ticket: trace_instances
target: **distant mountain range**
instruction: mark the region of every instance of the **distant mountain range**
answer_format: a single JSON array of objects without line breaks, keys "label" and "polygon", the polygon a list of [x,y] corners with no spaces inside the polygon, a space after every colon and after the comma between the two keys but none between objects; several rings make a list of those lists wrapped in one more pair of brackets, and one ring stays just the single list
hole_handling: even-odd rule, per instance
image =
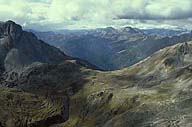
[{"label": "distant mountain range", "polygon": [[[178,42],[186,41],[191,39],[191,33],[165,38],[155,36],[149,36],[137,29],[127,28],[118,31],[112,28],[102,29],[95,31],[90,31],[84,35],[76,36],[71,35],[72,39],[68,48],[73,49],[73,52],[78,53],[81,51],[102,53],[106,50],[111,48],[115,56],[112,56],[118,64],[119,56],[134,61],[137,56],[146,56],[141,58],[142,60],[131,66],[120,70],[110,71],[103,71],[85,61],[67,56],[58,49],[40,40],[32,33],[24,31],[21,26],[11,21],[0,23],[0,81],[0,127],[191,127],[192,123],[192,110],[191,106],[192,102],[192,96],[191,92],[192,86],[192,41],[180,43]],[[162,48],[167,45],[173,45],[164,48]],[[98,58],[104,59],[102,55]],[[79,51],[75,52],[79,46]],[[122,51],[124,55],[120,55]],[[74,37],[77,37],[74,41]],[[86,54],[92,56],[92,54]]]},{"label": "distant mountain range", "polygon": [[38,38],[48,43],[61,49],[66,54],[70,56],[75,57],[86,60],[102,69],[107,70],[114,70],[123,68],[132,65],[145,58],[149,56],[160,49],[177,43],[180,43],[192,40],[192,33],[184,30],[177,30],[155,29],[151,29],[145,30],[134,28],[129,27],[125,27],[120,29],[116,29],[111,27],[105,28],[100,28],[92,30],[83,30],[69,31],[63,30],[52,32],[39,32],[33,31]]},{"label": "distant mountain range", "polygon": [[151,35],[155,35],[163,37],[171,36],[180,35],[185,33],[189,33],[190,31],[183,29],[174,30],[170,29],[164,29],[160,28],[162,29],[158,28],[160,29],[157,28],[155,29],[143,29],[142,31],[146,34]]}]

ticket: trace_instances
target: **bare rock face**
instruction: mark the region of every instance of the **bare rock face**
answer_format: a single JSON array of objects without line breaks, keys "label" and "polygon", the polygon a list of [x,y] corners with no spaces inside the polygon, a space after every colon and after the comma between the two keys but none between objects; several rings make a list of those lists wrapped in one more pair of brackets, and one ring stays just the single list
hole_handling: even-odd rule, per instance
[{"label": "bare rock face", "polygon": [[21,36],[23,31],[21,26],[18,25],[12,21],[8,21],[6,22],[1,24],[0,26],[1,26],[0,30],[0,34],[3,38],[4,36],[5,41],[4,43],[6,47],[7,48],[11,48],[13,47],[15,42],[18,41]]},{"label": "bare rock face", "polygon": [[16,24],[16,23],[12,21],[8,21],[3,24],[2,25],[2,29],[4,33],[4,35],[10,36],[13,40],[16,40],[21,36],[22,32],[23,31],[21,26]]},{"label": "bare rock face", "polygon": [[64,60],[68,59],[68,57],[58,49],[47,44],[42,41],[37,39],[37,37],[33,34],[32,33],[23,31],[21,26],[17,24],[12,21],[8,21],[4,23],[0,23],[0,65],[7,71],[19,70],[24,67],[33,63],[33,62],[52,63],[58,63]]}]

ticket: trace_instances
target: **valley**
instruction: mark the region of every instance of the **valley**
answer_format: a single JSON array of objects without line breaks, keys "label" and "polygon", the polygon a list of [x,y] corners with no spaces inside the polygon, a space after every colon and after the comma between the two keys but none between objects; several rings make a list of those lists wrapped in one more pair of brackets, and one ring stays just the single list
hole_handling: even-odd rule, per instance
[{"label": "valley", "polygon": [[[1,31],[0,52],[3,52],[0,63],[2,67],[0,80],[1,84],[0,89],[0,126],[3,127],[164,127],[173,127],[177,126],[182,127],[192,126],[191,106],[192,100],[191,95],[192,79],[191,81],[192,71],[192,42],[190,41],[176,44],[173,39],[172,45],[161,49],[148,56],[137,63],[119,70],[109,71],[102,70],[86,61],[71,57],[64,54],[60,50],[41,41],[33,34],[22,30],[21,26],[11,21],[0,24]],[[19,28],[20,34],[17,33]]]},{"label": "valley", "polygon": [[[100,28],[91,30],[67,31],[45,32],[38,32],[32,31],[38,38],[43,40],[51,45],[58,47],[60,49],[66,54],[73,57],[82,59],[86,60],[92,64],[104,70],[115,70],[124,68],[133,65],[151,55],[155,52],[161,49],[175,44],[184,42],[191,41],[192,35],[189,31],[173,31],[157,29],[155,30],[143,30],[135,28],[129,27],[124,27],[120,29],[116,29],[112,27],[108,27],[106,28]],[[163,35],[163,30],[165,32]]]}]

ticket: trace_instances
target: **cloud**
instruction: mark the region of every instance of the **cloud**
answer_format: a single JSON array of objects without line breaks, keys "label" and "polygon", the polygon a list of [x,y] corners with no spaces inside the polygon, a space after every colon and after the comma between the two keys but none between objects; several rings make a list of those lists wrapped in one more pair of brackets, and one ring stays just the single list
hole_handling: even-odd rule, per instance
[{"label": "cloud", "polygon": [[28,28],[40,29],[41,30],[53,29],[74,28],[92,28],[110,26],[115,26],[117,27],[127,25],[139,27],[182,27],[191,26],[190,22],[192,18],[192,0],[16,0],[0,0],[0,19],[4,21],[11,19],[23,25]]},{"label": "cloud", "polygon": [[[122,19],[163,19],[185,19],[191,17],[192,17],[192,1],[190,0],[167,0],[134,0],[132,1],[128,1],[127,5],[126,3],[125,5],[124,2],[119,3],[119,1],[118,0],[116,5],[114,6],[119,6],[118,10],[117,11],[117,18]],[[120,0],[120,1],[124,1],[125,0]],[[119,10],[121,11],[118,11]]]},{"label": "cloud", "polygon": [[46,4],[43,3],[29,2],[25,0],[16,0],[18,1],[12,0],[5,0],[7,1],[1,0],[0,5],[0,19],[4,21],[9,20],[9,19],[14,20],[22,24],[27,23],[25,22],[31,23],[38,22],[45,18],[47,18],[43,16],[46,15],[47,8]]}]

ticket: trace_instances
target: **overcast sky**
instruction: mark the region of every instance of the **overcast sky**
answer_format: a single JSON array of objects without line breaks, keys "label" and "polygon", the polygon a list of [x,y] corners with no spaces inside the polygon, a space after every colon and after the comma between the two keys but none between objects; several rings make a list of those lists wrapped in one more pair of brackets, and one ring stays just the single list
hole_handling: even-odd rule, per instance
[{"label": "overcast sky", "polygon": [[67,29],[95,28],[102,27],[111,26],[116,27],[129,26],[141,28],[183,28],[192,29],[192,0],[0,0],[0,19],[3,21],[9,20],[13,20],[18,23],[19,23],[27,28],[39,30]]}]

